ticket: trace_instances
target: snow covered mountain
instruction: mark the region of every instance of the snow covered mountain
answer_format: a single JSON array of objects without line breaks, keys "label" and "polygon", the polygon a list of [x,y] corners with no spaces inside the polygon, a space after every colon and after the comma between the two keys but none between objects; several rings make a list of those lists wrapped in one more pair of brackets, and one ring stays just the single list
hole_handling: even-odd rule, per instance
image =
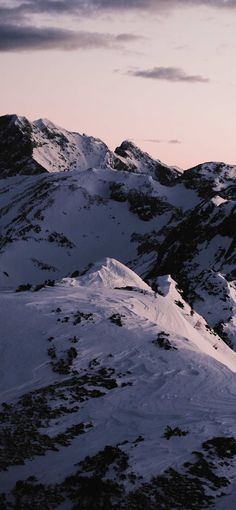
[{"label": "snow covered mountain", "polygon": [[63,129],[59,128],[49,121],[45,119],[40,119],[31,123],[25,117],[21,117],[14,115],[6,115],[0,118],[0,163],[2,176],[9,176],[19,174],[27,174],[29,175],[78,169],[83,170],[93,166],[101,166],[106,158],[107,153],[109,153],[107,146],[99,140],[92,137],[84,136],[74,133],[70,133]]},{"label": "snow covered mountain", "polygon": [[141,173],[147,172],[154,177],[171,181],[179,175],[179,171],[175,168],[169,167],[158,160],[153,160],[148,154],[144,153],[131,142],[125,141],[113,152],[108,149],[107,145],[97,138],[68,131],[55,125],[47,119],[41,119],[31,122],[24,117],[20,117],[16,115],[5,115],[0,118],[0,177],[22,174],[31,175],[49,172],[58,172],[72,170],[83,171],[93,167],[98,168],[109,167],[115,169],[124,170]]},{"label": "snow covered mountain", "polygon": [[100,140],[64,130],[43,119],[32,123],[23,117],[5,116],[0,118],[0,308],[2,330],[0,349],[1,402],[0,466],[3,471],[0,484],[0,508],[46,508],[104,510],[165,510],[201,508],[234,509],[236,485],[234,458],[236,454],[235,399],[236,354],[229,346],[236,348],[236,254],[235,215],[236,167],[218,163],[207,163],[183,172],[153,159],[127,140],[113,152]]}]

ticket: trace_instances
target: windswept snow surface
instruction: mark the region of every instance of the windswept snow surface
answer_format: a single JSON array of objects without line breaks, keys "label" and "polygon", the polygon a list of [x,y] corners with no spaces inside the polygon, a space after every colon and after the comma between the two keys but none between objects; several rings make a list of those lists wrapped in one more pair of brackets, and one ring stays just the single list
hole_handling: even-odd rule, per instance
[{"label": "windswept snow surface", "polygon": [[[39,409],[46,394],[48,400],[47,413],[51,407],[60,411],[56,418],[41,418],[39,432],[48,435],[57,447],[55,451],[46,448],[43,456],[20,450],[21,437],[15,445],[15,451],[24,461],[23,465],[10,465],[1,477],[0,487],[7,495],[7,503],[11,500],[10,494],[17,481],[35,475],[43,486],[62,484],[66,477],[76,472],[76,465],[89,455],[94,456],[108,445],[117,446],[129,456],[128,472],[140,477],[132,484],[129,477],[124,480],[126,491],[133,490],[170,467],[182,471],[184,463],[191,460],[193,450],[200,451],[202,442],[217,436],[236,436],[235,411],[236,385],[236,354],[210,330],[202,316],[192,312],[179,293],[172,277],[161,277],[158,282],[160,293],[155,293],[134,273],[116,260],[107,258],[95,264],[83,277],[65,279],[53,287],[34,292],[15,293],[11,291],[0,293],[0,306],[2,330],[1,355],[1,400],[12,405],[3,417],[4,428],[7,413],[18,409],[20,397],[25,403],[20,415],[22,421],[33,406],[32,401],[37,396]],[[235,470],[231,460],[228,467],[219,467],[221,475],[231,480],[229,486],[225,488],[225,509],[235,510],[230,491],[236,482]],[[68,374],[57,373],[55,363],[65,358],[72,346],[75,352]],[[186,436],[167,439],[163,436],[167,426],[176,427],[188,432]],[[68,439],[69,430],[77,423],[87,424],[83,434]],[[74,386],[76,378],[84,396],[76,407],[71,408],[74,398]],[[60,504],[49,508],[69,509],[74,507],[68,495]],[[85,392],[92,389],[88,377],[94,377],[93,390],[103,390],[95,399]],[[97,387],[96,377],[107,372],[114,384],[100,381]],[[221,508],[220,488],[214,493],[214,509]],[[156,341],[164,338],[171,349],[166,349]],[[107,478],[117,480],[116,471],[111,471]],[[4,319],[6,315],[15,319],[7,323]],[[27,442],[33,448],[30,434]],[[7,424],[11,430],[17,426]],[[85,387],[80,377],[85,377]],[[34,421],[34,412],[29,420]],[[6,457],[12,459],[9,451]],[[28,434],[26,427],[24,438]]]}]

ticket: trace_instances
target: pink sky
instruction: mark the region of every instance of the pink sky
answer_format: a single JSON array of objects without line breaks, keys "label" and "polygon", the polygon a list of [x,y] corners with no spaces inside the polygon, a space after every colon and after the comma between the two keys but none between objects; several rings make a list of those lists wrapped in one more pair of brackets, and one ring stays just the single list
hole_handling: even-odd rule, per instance
[{"label": "pink sky", "polygon": [[[26,11],[18,6],[24,1],[0,0],[0,27],[1,103],[0,114],[15,113],[33,119],[45,117],[68,129],[102,138],[112,149],[128,138],[155,157],[167,163],[186,168],[204,161],[217,160],[236,164],[235,143],[236,91],[236,68],[235,64],[236,46],[235,28],[236,16],[236,1],[226,2],[221,1],[161,0],[126,0],[91,0],[90,5],[96,4],[96,11],[84,12],[85,2],[81,0],[67,0],[66,7],[61,13],[53,14],[52,10],[40,9],[41,1],[30,0],[31,10]],[[53,0],[48,0],[48,6],[53,6]]]}]

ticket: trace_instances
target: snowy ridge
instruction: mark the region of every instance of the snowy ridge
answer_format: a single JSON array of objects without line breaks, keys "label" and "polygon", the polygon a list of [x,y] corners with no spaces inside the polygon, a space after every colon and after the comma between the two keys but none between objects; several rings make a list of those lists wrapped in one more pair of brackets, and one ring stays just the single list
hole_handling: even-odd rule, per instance
[{"label": "snowy ridge", "polygon": [[34,141],[33,158],[43,167],[49,172],[53,172],[73,170],[78,170],[83,171],[89,168],[102,166],[108,151],[108,147],[100,140],[92,137],[75,133],[71,133],[57,126],[45,119],[40,119],[32,123],[33,129],[33,137]]},{"label": "snowy ridge", "polygon": [[[103,286],[109,288],[123,288],[130,287],[144,290],[153,293],[152,289],[136,274],[131,270],[118,261],[114,259],[108,258],[104,259],[93,264],[92,268],[87,271],[86,274],[78,279],[78,284],[84,286]],[[68,281],[68,282],[72,279],[63,279],[64,282]]]},{"label": "snowy ridge", "polygon": [[169,167],[152,158],[130,142],[124,142],[114,152],[110,151],[105,143],[94,137],[69,131],[57,126],[47,119],[39,119],[32,122],[25,118],[14,115],[5,115],[0,118],[0,176],[2,177],[20,174],[32,175],[47,172],[51,173],[77,170],[82,172],[92,167],[101,168],[106,167],[118,170],[123,170],[141,173],[147,173],[157,180],[164,180],[168,183],[176,179],[182,173],[175,168]]}]

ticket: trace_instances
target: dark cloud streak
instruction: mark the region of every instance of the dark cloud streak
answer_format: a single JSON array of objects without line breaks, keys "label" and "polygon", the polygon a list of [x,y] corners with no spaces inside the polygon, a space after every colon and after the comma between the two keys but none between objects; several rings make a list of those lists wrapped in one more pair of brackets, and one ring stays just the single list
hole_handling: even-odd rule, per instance
[{"label": "dark cloud streak", "polygon": [[121,34],[115,35],[81,31],[77,32],[69,30],[65,30],[56,28],[37,28],[30,26],[23,26],[2,24],[0,27],[0,52],[21,51],[32,50],[30,51],[55,49],[60,50],[91,49],[102,48],[109,49],[114,48],[119,49],[123,48],[122,43],[136,40],[138,37],[131,34]]},{"label": "dark cloud streak", "polygon": [[198,83],[206,83],[210,80],[199,75],[189,75],[179,68],[173,67],[153,67],[155,68],[144,70],[140,69],[136,70],[128,70],[127,74],[135,77],[139,77],[147,79],[159,80],[163,80],[171,82],[175,82]]},{"label": "dark cloud streak", "polygon": [[34,14],[52,15],[76,15],[81,16],[92,15],[96,15],[100,13],[107,12],[143,11],[150,12],[167,12],[173,9],[181,9],[185,7],[197,7],[206,6],[219,9],[232,9],[236,8],[236,0],[29,0],[28,2],[19,0],[17,4],[11,7],[7,4],[7,0],[5,0],[5,4],[0,9],[0,15],[1,23],[27,20],[28,17]]}]

